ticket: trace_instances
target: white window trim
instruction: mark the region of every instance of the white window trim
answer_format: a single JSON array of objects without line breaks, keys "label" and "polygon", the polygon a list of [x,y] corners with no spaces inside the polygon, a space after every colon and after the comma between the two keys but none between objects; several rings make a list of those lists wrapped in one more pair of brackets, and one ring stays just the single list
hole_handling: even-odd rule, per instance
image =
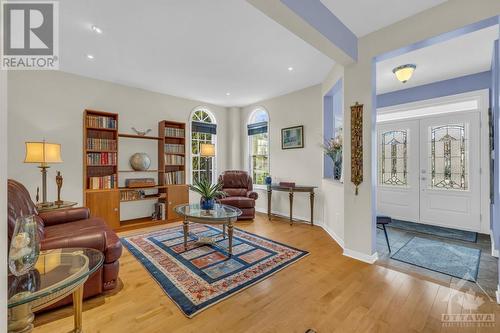
[{"label": "white window trim", "polygon": [[[258,106],[250,113],[247,119],[245,130],[246,132],[249,124],[252,118],[258,111],[262,111],[266,112],[267,116],[268,130],[267,129],[268,141],[268,170],[269,176],[271,173],[271,156],[270,152],[271,146],[270,115],[267,109],[261,106]],[[248,151],[247,155],[248,161],[248,174],[252,177],[253,185],[254,189],[267,189],[267,186],[264,184],[256,184],[253,178],[253,172],[251,154],[252,147],[251,146],[251,141],[250,137],[247,131],[246,133],[247,139],[247,151]]]},{"label": "white window trim", "polygon": [[[206,106],[199,106],[194,108],[191,112],[189,116],[189,148],[189,184],[193,184],[193,171],[192,167],[193,163],[193,158],[194,156],[192,152],[192,119],[195,112],[199,111],[203,111],[207,113],[212,118],[213,124],[217,124],[217,120],[214,113]],[[215,146],[215,156],[213,161],[212,176],[213,181],[217,181],[217,163],[218,151],[217,138],[217,134],[214,135],[213,143]]]}]

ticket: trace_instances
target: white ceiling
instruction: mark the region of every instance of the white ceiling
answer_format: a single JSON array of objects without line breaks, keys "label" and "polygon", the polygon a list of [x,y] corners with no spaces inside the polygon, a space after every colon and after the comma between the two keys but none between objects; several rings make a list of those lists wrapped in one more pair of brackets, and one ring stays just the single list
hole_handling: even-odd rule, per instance
[{"label": "white ceiling", "polygon": [[320,0],[324,5],[348,27],[356,36],[361,37],[370,33],[414,15],[420,12],[445,2],[448,0]]},{"label": "white ceiling", "polygon": [[[405,89],[430,83],[486,71],[490,71],[494,40],[498,39],[498,25],[484,29],[437,44],[423,48],[377,63],[377,94],[385,93],[398,90]],[[398,81],[392,72],[393,68],[405,64],[415,64],[417,67],[412,77],[408,82],[404,84]]]},{"label": "white ceiling", "polygon": [[[215,1],[197,0],[144,1],[130,0],[60,0],[60,40],[61,70],[94,78],[224,106],[242,106],[310,86],[322,82],[335,62],[269,18],[244,0],[219,0]],[[92,24],[102,29],[103,33],[99,35],[90,30]],[[93,60],[86,59],[86,54],[95,55]],[[292,72],[287,67],[294,67]]]}]

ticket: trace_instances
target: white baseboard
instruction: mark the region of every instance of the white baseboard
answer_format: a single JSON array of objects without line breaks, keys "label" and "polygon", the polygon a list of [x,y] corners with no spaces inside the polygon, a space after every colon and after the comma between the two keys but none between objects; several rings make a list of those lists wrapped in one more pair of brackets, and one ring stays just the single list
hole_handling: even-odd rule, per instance
[{"label": "white baseboard", "polygon": [[495,244],[495,239],[492,231],[490,231],[490,235],[491,249],[491,255],[494,257],[499,258],[499,250],[495,247],[497,247],[497,244]]},{"label": "white baseboard", "polygon": [[324,231],[328,233],[331,238],[343,249],[344,249],[344,243],[343,239],[336,234],[336,233],[331,230],[330,230],[323,225],[319,225]]},{"label": "white baseboard", "polygon": [[[303,223],[310,223],[310,217],[297,216],[294,214],[293,216],[294,222]],[[279,217],[286,219],[289,219],[289,213],[286,213],[278,211],[272,210],[272,214]],[[267,214],[267,209],[263,208],[259,208],[255,207],[256,211],[262,213]],[[316,219],[314,219],[314,225],[317,226],[321,226],[322,222]]]},{"label": "white baseboard", "polygon": [[500,285],[498,285],[496,293],[496,300],[499,305],[500,303]]},{"label": "white baseboard", "polygon": [[375,263],[378,259],[378,253],[376,252],[371,255],[367,255],[363,253],[356,251],[344,248],[344,252],[343,255],[358,260],[371,264]]}]

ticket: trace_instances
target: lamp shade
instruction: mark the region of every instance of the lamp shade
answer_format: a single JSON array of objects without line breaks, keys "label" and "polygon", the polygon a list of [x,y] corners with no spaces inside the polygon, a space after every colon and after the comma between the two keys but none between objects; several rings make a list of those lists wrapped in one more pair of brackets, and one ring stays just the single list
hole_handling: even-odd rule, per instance
[{"label": "lamp shade", "polygon": [[399,66],[393,69],[393,73],[395,74],[397,78],[400,82],[405,83],[411,78],[416,68],[416,65],[411,64],[407,64],[405,65]]},{"label": "lamp shade", "polygon": [[61,154],[61,145],[52,143],[40,142],[26,142],[26,153],[24,163],[40,163],[44,164],[53,163],[62,163]]},{"label": "lamp shade", "polygon": [[214,144],[202,143],[200,145],[200,156],[205,157],[214,157],[215,155],[215,146]]}]

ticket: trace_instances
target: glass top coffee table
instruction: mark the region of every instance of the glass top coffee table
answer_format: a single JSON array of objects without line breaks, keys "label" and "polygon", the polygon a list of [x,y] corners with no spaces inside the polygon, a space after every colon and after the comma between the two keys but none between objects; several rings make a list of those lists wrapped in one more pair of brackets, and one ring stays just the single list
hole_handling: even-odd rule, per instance
[{"label": "glass top coffee table", "polygon": [[[231,256],[232,254],[233,224],[242,213],[240,209],[230,206],[216,203],[213,210],[202,210],[199,204],[184,204],[186,205],[181,205],[174,208],[176,213],[184,217],[183,225],[184,237],[184,247],[187,248],[187,242],[189,231],[189,222],[204,224],[208,224],[223,225],[223,237],[226,238],[226,227],[227,225],[228,245],[227,251]],[[209,243],[215,245],[214,239],[208,238],[198,238],[198,242],[205,243]]]},{"label": "glass top coffee table", "polygon": [[83,248],[68,248],[44,251],[41,252],[34,268],[25,275],[17,277],[13,275],[8,275],[8,303],[9,315],[8,332],[30,332],[33,328],[34,312],[46,307],[71,294],[73,295],[73,300],[75,332],[81,332],[82,324],[83,285],[90,275],[102,266],[104,259],[103,254],[98,250]]}]

